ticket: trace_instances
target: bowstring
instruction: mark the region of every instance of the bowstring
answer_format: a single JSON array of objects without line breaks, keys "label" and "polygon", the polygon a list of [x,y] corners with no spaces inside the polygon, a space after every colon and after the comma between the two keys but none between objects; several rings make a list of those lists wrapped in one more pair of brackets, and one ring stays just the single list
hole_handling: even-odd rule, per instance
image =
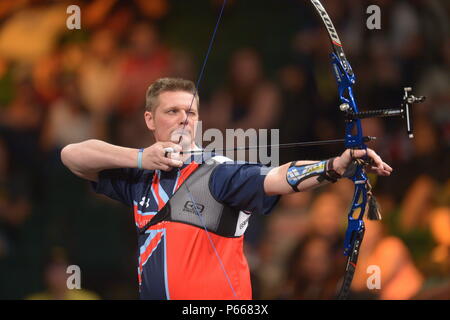
[{"label": "bowstring", "polygon": [[[194,94],[190,104],[182,130],[182,134],[184,131],[188,122],[189,114],[192,108],[193,103],[198,93],[199,87],[200,89],[200,84],[203,77],[206,66],[207,60],[208,62],[209,57],[216,34],[222,17],[225,6],[226,6],[227,0],[224,0],[221,9],[212,35],[209,44],[206,55],[205,56],[199,76],[196,83],[195,88]],[[182,137],[184,135],[181,135],[178,143],[181,143]]]},{"label": "bowstring", "polygon": [[[207,52],[203,61],[202,67],[198,78],[196,83],[195,88],[194,94],[192,99],[186,116],[178,143],[179,145],[181,142],[188,122],[191,109],[199,90],[201,81],[203,77],[206,66],[216,35],[223,13],[227,0],[224,0],[212,35],[208,47]],[[207,229],[206,224],[203,219],[201,215],[198,211],[197,205],[188,187],[187,180],[184,183],[189,196],[194,204],[194,208],[196,213],[202,224],[204,230],[216,256],[227,281],[230,287],[235,298],[238,298],[235,290],[233,286],[226,270],[224,264],[214,243]],[[180,168],[177,169],[180,170]]]}]

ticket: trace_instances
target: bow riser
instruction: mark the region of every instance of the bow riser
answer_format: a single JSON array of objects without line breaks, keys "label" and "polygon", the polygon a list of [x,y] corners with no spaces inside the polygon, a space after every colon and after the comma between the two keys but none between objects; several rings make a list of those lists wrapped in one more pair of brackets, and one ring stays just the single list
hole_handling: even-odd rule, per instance
[{"label": "bow riser", "polygon": [[[356,78],[353,72],[350,75],[346,70],[345,64],[348,70],[352,70],[348,61],[340,59],[334,52],[331,55],[331,62],[338,88],[338,92],[341,103],[341,106],[347,106],[355,113],[359,112],[353,93],[352,87],[356,82]],[[346,121],[345,138],[345,148],[356,148],[361,149],[366,148],[363,139],[363,135],[361,123],[360,119],[349,119]]]},{"label": "bow riser", "polygon": [[[367,200],[367,190],[366,185],[367,177],[361,164],[357,164],[355,173],[351,178],[355,186],[353,200],[348,216],[348,226],[344,243],[344,255],[349,256],[355,244],[355,234],[363,235],[364,225],[363,219],[366,208]],[[352,87],[356,82],[356,78],[354,73],[349,74],[346,70],[352,70],[350,65],[345,58],[340,59],[334,51],[331,55],[331,62],[338,88],[338,92],[342,107],[344,105],[355,113],[359,112],[353,93]],[[361,123],[360,119],[347,119],[345,130],[345,148],[365,149],[366,145],[364,143]],[[355,211],[359,210],[358,217],[354,217]]]}]

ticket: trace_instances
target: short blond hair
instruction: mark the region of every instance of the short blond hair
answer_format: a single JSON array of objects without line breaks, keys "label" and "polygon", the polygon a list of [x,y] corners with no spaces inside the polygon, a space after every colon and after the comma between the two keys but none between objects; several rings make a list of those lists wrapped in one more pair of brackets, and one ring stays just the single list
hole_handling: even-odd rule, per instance
[{"label": "short blond hair", "polygon": [[171,91],[169,92],[180,91],[188,92],[194,95],[197,103],[197,107],[199,107],[199,97],[194,82],[180,78],[160,78],[150,85],[147,90],[146,95],[146,103],[145,110],[153,113],[158,105],[158,98],[161,93]]}]

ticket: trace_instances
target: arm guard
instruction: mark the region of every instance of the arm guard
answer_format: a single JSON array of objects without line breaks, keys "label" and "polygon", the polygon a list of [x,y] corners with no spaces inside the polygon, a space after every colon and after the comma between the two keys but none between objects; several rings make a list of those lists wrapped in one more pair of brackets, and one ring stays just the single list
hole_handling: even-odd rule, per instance
[{"label": "arm guard", "polygon": [[325,180],[335,183],[341,177],[333,168],[333,162],[334,158],[318,162],[313,164],[297,166],[295,161],[293,161],[288,169],[286,176],[287,181],[294,191],[299,192],[298,185],[303,181],[310,178],[317,176],[317,180],[319,183]]}]

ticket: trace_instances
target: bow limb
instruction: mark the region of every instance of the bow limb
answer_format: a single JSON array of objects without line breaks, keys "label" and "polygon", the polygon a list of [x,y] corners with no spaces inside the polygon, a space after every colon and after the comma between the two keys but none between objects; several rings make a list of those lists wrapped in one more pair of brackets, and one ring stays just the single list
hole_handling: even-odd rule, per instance
[{"label": "bow limb", "polygon": [[[356,267],[360,246],[363,239],[365,228],[363,219],[367,204],[368,192],[367,186],[368,180],[364,170],[364,164],[357,161],[355,173],[350,178],[354,184],[354,194],[351,206],[348,215],[348,225],[345,238],[344,249],[344,255],[348,256],[346,271],[341,289],[338,298],[343,299],[347,298]],[[331,62],[338,88],[338,95],[341,102],[341,109],[347,109],[354,113],[359,113],[358,108],[353,93],[352,87],[356,82],[356,77],[345,55],[340,39],[328,14],[319,0],[311,0],[311,2],[322,19],[328,32],[333,50],[331,54]],[[365,149],[367,148],[364,142],[361,121],[360,119],[347,119],[345,131],[345,147],[355,149]]]}]

